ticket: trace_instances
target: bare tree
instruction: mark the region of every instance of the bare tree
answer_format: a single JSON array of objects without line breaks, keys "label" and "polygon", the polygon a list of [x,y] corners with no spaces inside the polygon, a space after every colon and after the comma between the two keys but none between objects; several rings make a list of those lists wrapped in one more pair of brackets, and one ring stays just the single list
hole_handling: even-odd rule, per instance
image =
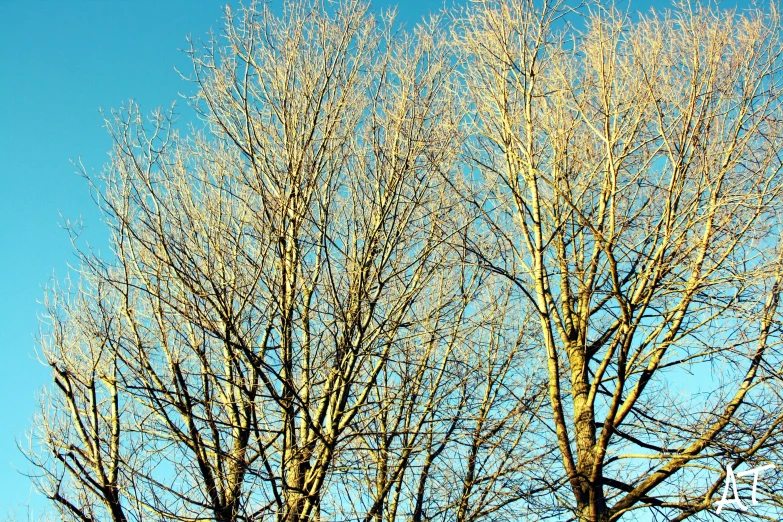
[{"label": "bare tree", "polygon": [[145,118],[133,103],[106,119],[115,145],[104,173],[89,177],[112,234],[112,256],[81,251],[76,282],[51,286],[40,347],[55,381],[44,395],[29,456],[37,466],[36,482],[66,520],[388,521],[570,520],[780,518],[780,466],[755,485],[762,504],[745,511],[732,504],[715,513],[729,463],[736,469],[779,461],[783,440],[781,292],[781,38],[776,10],[737,12],[679,4],[663,14],[633,15],[599,4],[580,6],[524,0],[481,0],[450,19],[434,17],[406,32],[388,15],[373,15],[365,4],[350,0],[340,4],[287,2],[280,17],[258,4],[227,15],[223,34],[190,47],[195,108],[202,126],[179,133],[173,109]]},{"label": "bare tree", "polygon": [[[502,0],[477,2],[459,18],[455,33],[464,63],[463,85],[474,110],[468,116],[473,132],[468,155],[475,174],[461,191],[495,240],[469,247],[479,264],[510,281],[535,310],[540,327],[540,351],[546,355],[552,443],[559,449],[560,465],[553,471],[568,481],[568,490],[552,487],[552,510],[564,505],[577,520],[602,521],[641,516],[664,520],[714,517],[727,467],[773,462],[780,456],[783,409],[781,402],[780,300],[781,284],[781,130],[781,35],[777,10],[737,12],[683,3],[662,14],[630,15],[611,6],[589,5],[582,18],[572,18],[573,9],[562,3]],[[727,505],[719,517],[780,517],[779,472],[766,474],[759,485],[768,498],[746,512]]]},{"label": "bare tree", "polygon": [[55,287],[46,295],[47,327],[41,337],[45,358],[53,373],[54,389],[42,397],[42,412],[36,419],[36,430],[46,450],[35,456],[40,472],[38,483],[44,485],[48,497],[55,502],[63,518],[83,521],[108,519],[117,522],[130,520],[123,502],[127,494],[123,489],[132,488],[133,478],[128,476],[126,466],[135,462],[134,452],[137,448],[134,438],[123,435],[133,415],[119,380],[117,346],[121,342],[120,323],[110,309],[119,304],[102,281],[83,280],[76,289]]},{"label": "bare tree", "polygon": [[388,16],[374,17],[356,1],[334,6],[290,2],[281,17],[256,4],[228,17],[223,36],[191,49],[197,93],[192,101],[205,126],[183,137],[176,131],[173,112],[157,111],[147,120],[133,103],[106,120],[115,144],[109,165],[99,177],[89,177],[112,234],[113,257],[82,252],[78,285],[50,290],[47,321],[41,339],[43,357],[53,371],[55,386],[48,392],[30,456],[39,468],[38,484],[66,520],[126,522],[133,520],[303,521],[455,518],[464,521],[517,512],[528,491],[522,476],[543,451],[527,452],[523,444],[541,401],[535,371],[525,367],[532,334],[520,318],[507,313],[514,299],[501,283],[491,283],[466,258],[460,241],[474,221],[448,183],[458,171],[462,113],[451,90],[454,66],[438,19],[405,33]]}]

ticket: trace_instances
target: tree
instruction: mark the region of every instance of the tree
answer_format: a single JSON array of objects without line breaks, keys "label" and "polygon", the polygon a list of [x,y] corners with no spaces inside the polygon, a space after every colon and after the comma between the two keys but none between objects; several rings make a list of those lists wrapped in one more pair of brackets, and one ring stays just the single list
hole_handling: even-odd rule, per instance
[{"label": "tree", "polygon": [[[197,92],[192,102],[205,126],[183,137],[176,131],[174,110],[145,119],[133,103],[106,120],[115,144],[109,165],[99,177],[89,176],[112,235],[113,257],[81,250],[78,282],[50,288],[41,342],[43,358],[53,371],[54,387],[45,394],[30,456],[38,468],[37,483],[65,520],[126,522],[148,520],[288,521],[449,517],[465,521],[513,510],[528,493],[523,475],[544,450],[529,453],[523,445],[541,401],[538,382],[526,374],[531,339],[503,282],[490,282],[467,260],[457,238],[474,222],[446,181],[458,165],[461,113],[450,89],[453,63],[437,19],[409,34],[398,30],[389,16],[374,18],[363,3],[351,2],[335,6],[291,2],[278,17],[265,6],[251,5],[236,16],[227,10],[224,36],[190,50]],[[462,486],[444,488],[444,476]]]},{"label": "tree", "polygon": [[112,255],[82,250],[75,278],[49,288],[40,345],[54,382],[44,395],[29,454],[37,469],[35,481],[65,520],[372,521],[481,520],[774,519],[783,511],[780,466],[755,485],[762,504],[744,512],[732,504],[715,513],[729,463],[735,471],[778,461],[783,447],[783,415],[780,293],[783,275],[781,240],[781,38],[777,10],[737,12],[679,3],[664,14],[630,15],[611,5],[522,0],[481,0],[448,16],[430,18],[409,31],[353,0],[333,5],[290,0],[280,16],[258,4],[227,15],[223,35],[190,47],[199,126],[180,134],[173,109],[145,118],[134,103],[106,118],[115,145],[107,168],[98,176],[87,175],[111,232]]},{"label": "tree", "polygon": [[[483,1],[464,13],[455,33],[464,63],[462,73],[473,132],[468,155],[475,176],[460,189],[495,241],[469,247],[477,263],[509,280],[535,309],[547,365],[550,421],[568,490],[552,489],[553,496],[569,507],[575,520],[620,520],[642,512],[660,520],[709,519],[726,477],[725,466],[779,461],[783,415],[781,399],[781,204],[781,41],[777,10],[737,12],[683,3],[664,13],[633,16],[612,6],[592,5],[584,18],[584,31],[568,24],[569,10],[563,2]],[[763,477],[766,508],[780,515],[779,471]]]}]

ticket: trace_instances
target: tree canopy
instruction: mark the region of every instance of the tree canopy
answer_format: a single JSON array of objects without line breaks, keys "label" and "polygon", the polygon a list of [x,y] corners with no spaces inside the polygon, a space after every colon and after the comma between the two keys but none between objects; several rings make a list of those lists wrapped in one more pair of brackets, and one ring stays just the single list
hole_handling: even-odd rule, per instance
[{"label": "tree canopy", "polygon": [[144,113],[132,102],[106,118],[114,146],[103,173],[88,176],[111,233],[111,256],[80,249],[77,274],[48,288],[39,347],[54,380],[43,394],[29,449],[35,482],[64,520],[125,522],[148,520],[241,522],[571,520],[575,521],[777,519],[783,511],[780,469],[768,470],[757,481],[737,479],[743,499],[753,487],[760,503],[717,509],[730,464],[736,470],[783,462],[783,386],[781,342],[783,81],[780,21],[775,7],[740,12],[682,2],[663,12],[633,13],[611,4],[483,0],[431,17],[409,30],[357,0],[333,4],[287,0],[280,15],[263,3],[226,11],[222,34],[190,46],[198,126],[180,129],[173,110]]}]

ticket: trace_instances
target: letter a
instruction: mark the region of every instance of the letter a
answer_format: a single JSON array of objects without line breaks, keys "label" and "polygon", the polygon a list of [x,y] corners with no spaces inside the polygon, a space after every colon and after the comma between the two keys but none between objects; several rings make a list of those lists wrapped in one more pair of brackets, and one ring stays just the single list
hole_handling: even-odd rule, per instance
[{"label": "letter a", "polygon": [[[739,509],[746,512],[747,508],[742,503],[738,495],[736,481],[731,464],[728,464],[727,467],[725,488],[721,500],[717,502],[718,506],[716,514],[720,513],[723,506],[727,504],[736,503]],[[734,498],[730,500],[726,499],[729,488],[729,483],[731,483],[734,494]]]}]

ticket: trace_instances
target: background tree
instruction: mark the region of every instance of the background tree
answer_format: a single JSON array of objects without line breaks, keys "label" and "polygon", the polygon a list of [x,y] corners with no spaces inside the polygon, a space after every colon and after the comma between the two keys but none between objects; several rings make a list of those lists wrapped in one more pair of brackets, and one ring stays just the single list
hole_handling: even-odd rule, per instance
[{"label": "background tree", "polygon": [[[710,519],[722,490],[726,466],[778,463],[778,474],[767,473],[759,484],[766,497],[757,515],[780,516],[781,372],[780,329],[781,253],[781,41],[777,10],[738,12],[682,3],[669,12],[632,16],[611,6],[592,5],[576,23],[582,30],[568,24],[570,7],[562,3],[503,0],[474,3],[462,16],[455,33],[464,62],[463,76],[473,132],[468,154],[475,176],[461,190],[496,241],[470,247],[475,259],[488,270],[509,279],[534,308],[539,323],[541,352],[546,354],[551,428],[560,456],[559,470],[570,486],[567,490],[552,488],[553,502],[568,507],[574,519],[600,521],[643,516],[661,520]],[[720,517],[732,517],[732,511],[724,508]]]}]

